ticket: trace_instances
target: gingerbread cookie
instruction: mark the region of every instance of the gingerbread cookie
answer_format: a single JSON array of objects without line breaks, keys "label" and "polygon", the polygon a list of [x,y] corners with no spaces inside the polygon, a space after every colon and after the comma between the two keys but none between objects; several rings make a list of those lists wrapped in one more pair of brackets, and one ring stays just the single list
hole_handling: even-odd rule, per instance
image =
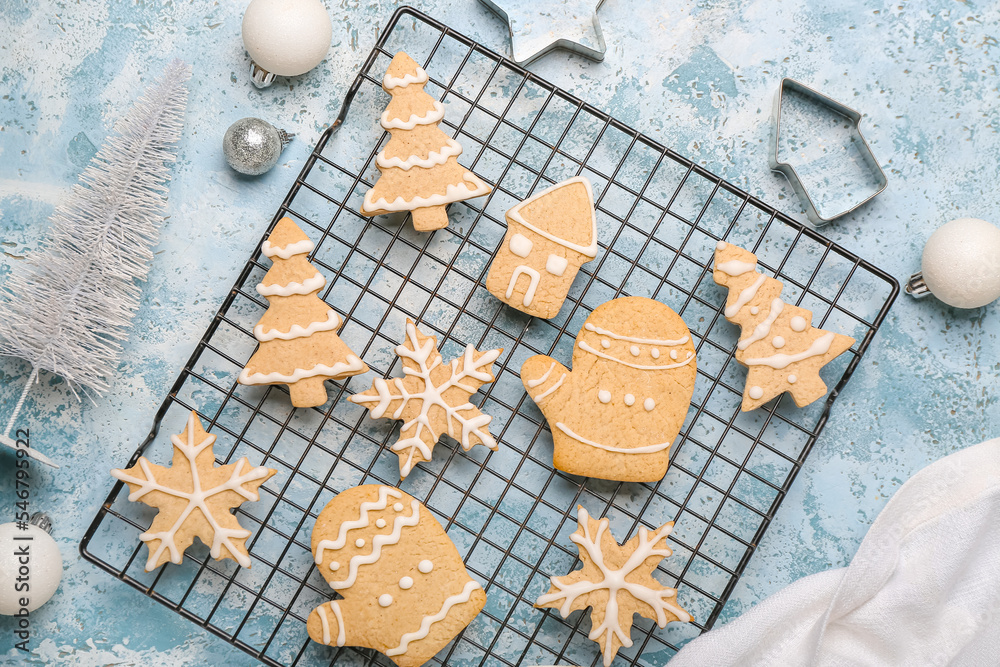
[{"label": "gingerbread cookie", "polygon": [[633,615],[637,613],[657,623],[660,628],[673,621],[689,622],[693,619],[677,602],[675,589],[663,586],[651,575],[662,559],[673,554],[665,541],[675,524],[668,522],[653,533],[641,526],[637,535],[623,545],[619,545],[609,530],[609,519],[603,518],[599,521],[592,518],[582,506],[578,506],[578,528],[570,538],[577,546],[583,567],[563,577],[552,577],[549,591],[537,599],[536,608],[557,608],[564,619],[572,612],[590,607],[592,628],[589,638],[598,642],[602,650],[604,667],[610,667],[620,647],[632,647],[630,633]]},{"label": "gingerbread cookie", "polygon": [[436,337],[423,335],[409,319],[406,325],[406,340],[394,350],[402,360],[405,377],[386,380],[378,377],[374,380],[372,389],[350,397],[350,401],[367,407],[372,419],[387,418],[404,421],[399,439],[391,448],[399,457],[400,475],[404,479],[417,463],[431,460],[432,451],[441,434],[446,433],[458,440],[466,451],[478,443],[496,451],[498,445],[487,429],[492,417],[484,414],[468,400],[482,385],[493,381],[492,365],[503,349],[479,352],[469,343],[462,357],[445,365],[436,347]]},{"label": "gingerbread cookie", "polygon": [[350,488],[334,498],[320,513],[312,533],[312,549],[319,572],[344,599],[323,603],[310,614],[306,625],[311,638],[326,645],[367,647],[383,653],[401,667],[418,667],[430,659],[471,622],[487,601],[481,585],[470,578],[456,548],[432,514],[420,502],[398,489],[389,486],[367,485]]},{"label": "gingerbread cookie", "polygon": [[578,176],[554,185],[513,207],[506,214],[508,229],[490,269],[486,284],[487,289],[503,302],[532,316],[549,319],[557,315],[581,265],[595,258],[597,251],[597,227],[591,187],[586,177]]},{"label": "gingerbread cookie", "polygon": [[532,356],[523,363],[520,375],[525,388],[546,417],[554,438],[554,467],[573,474],[620,481],[658,481],[664,476],[669,460],[669,450],[684,421],[693,392],[696,373],[695,350],[688,329],[680,317],[664,304],[642,297],[623,297],[607,302],[593,311],[576,337],[571,371],[549,356]]},{"label": "gingerbread cookie", "polygon": [[369,371],[368,367],[336,334],[343,321],[316,293],[325,286],[325,278],[308,260],[307,256],[314,248],[314,244],[290,218],[282,218],[262,246],[262,252],[274,263],[256,289],[269,300],[269,307],[252,332],[260,344],[237,379],[243,385],[287,384],[294,407],[311,407],[323,405],[328,399],[324,381],[341,379]]},{"label": "gingerbread cookie", "polygon": [[457,161],[463,148],[437,126],[444,117],[444,106],[423,90],[428,80],[428,74],[404,52],[398,52],[390,63],[381,87],[393,97],[380,119],[382,127],[390,132],[391,139],[376,157],[376,165],[382,175],[365,196],[361,212],[365,217],[400,211],[411,211],[415,230],[429,231],[447,227],[446,204],[489,194],[491,187]]},{"label": "gingerbread cookie", "polygon": [[206,434],[196,413],[192,410],[183,434],[171,436],[174,452],[171,468],[164,468],[141,456],[134,467],[110,471],[113,477],[128,484],[130,491],[129,500],[141,502],[159,510],[150,527],[140,538],[149,548],[149,556],[144,569],[148,572],[168,561],[178,564],[183,562],[183,553],[197,537],[210,548],[210,555],[216,559],[231,558],[247,569],[252,565],[244,543],[251,532],[240,527],[237,517],[229,510],[239,507],[243,502],[259,500],[258,487],[278,471],[264,467],[250,467],[246,456],[232,464],[216,467],[213,447],[217,436]]},{"label": "gingerbread cookie", "polygon": [[803,407],[826,395],[827,387],[819,375],[820,369],[852,346],[855,340],[848,336],[811,327],[812,313],[804,308],[784,303],[780,297],[783,287],[782,282],[757,272],[757,256],[743,248],[720,241],[715,252],[714,281],[729,290],[724,316],[727,320],[741,327],[741,335],[734,357],[748,369],[742,404],[742,411],[753,410],[784,392],[791,394],[797,406]]}]

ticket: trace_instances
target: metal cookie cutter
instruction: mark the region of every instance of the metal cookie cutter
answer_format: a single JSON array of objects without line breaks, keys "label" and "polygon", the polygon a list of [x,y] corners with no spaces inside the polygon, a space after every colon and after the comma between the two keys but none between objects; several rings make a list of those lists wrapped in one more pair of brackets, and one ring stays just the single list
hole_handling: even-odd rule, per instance
[{"label": "metal cookie cutter", "polygon": [[[887,186],[887,178],[860,130],[861,114],[857,111],[842,104],[803,84],[790,78],[783,78],[776,94],[772,115],[772,128],[773,134],[769,159],[770,168],[783,174],[788,180],[799,197],[805,204],[808,218],[817,226],[821,226],[856,210],[884,191]],[[789,162],[778,162],[782,98],[786,90],[800,95],[848,119],[853,124],[852,141],[874,178],[877,188],[873,193],[846,209],[827,216],[821,214],[814,200],[803,185],[795,169]]]},{"label": "metal cookie cutter", "polygon": [[[597,11],[604,0],[562,0],[558,2],[547,2],[536,0],[480,0],[485,5],[507,23],[511,39],[512,60],[521,65],[526,65],[555,49],[560,48],[574,52],[600,62],[605,58],[606,46]],[[591,24],[592,32],[587,30],[586,20]]]}]

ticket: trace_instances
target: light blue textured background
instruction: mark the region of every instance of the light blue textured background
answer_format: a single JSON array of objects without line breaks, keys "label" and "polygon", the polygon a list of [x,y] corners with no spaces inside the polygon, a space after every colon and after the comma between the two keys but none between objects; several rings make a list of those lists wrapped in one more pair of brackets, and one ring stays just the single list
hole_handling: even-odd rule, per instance
[{"label": "light blue textured background", "polygon": [[[0,277],[41,239],[54,204],[62,200],[119,115],[171,58],[181,57],[194,65],[188,116],[170,194],[169,214],[137,322],[112,393],[95,404],[77,404],[61,380],[46,376],[31,397],[21,423],[31,427],[34,444],[67,465],[57,472],[35,466],[33,508],[50,511],[65,561],[64,580],[55,600],[34,614],[34,664],[73,659],[74,664],[247,664],[244,654],[79,559],[77,544],[112,483],[104,471],[125,462],[148,428],[154,412],[326,123],[335,116],[346,88],[396,5],[376,2],[327,4],[334,18],[334,45],[327,60],[312,73],[259,91],[250,86],[238,30],[244,2],[63,2],[0,0]],[[530,69],[799,218],[803,210],[784,179],[767,171],[766,152],[772,94],[781,76],[795,77],[864,112],[866,135],[890,179],[890,189],[864,210],[822,230],[834,240],[903,279],[919,267],[921,244],[938,225],[959,215],[998,220],[1000,99],[997,71],[1000,10],[994,2],[830,2],[606,0],[599,12],[609,50],[603,64],[557,52],[535,63]],[[902,296],[873,343],[725,610],[723,620],[734,616],[802,575],[847,564],[876,515],[900,484],[925,464],[998,433],[998,305],[965,312]],[[254,114],[299,135],[272,172],[258,179],[239,178],[221,160],[220,138],[231,121]],[[420,2],[416,6],[504,54],[510,49],[502,22],[475,0]],[[5,421],[29,369],[17,360],[1,360],[0,421]],[[8,648],[12,623],[0,617],[0,660],[17,664],[25,657]],[[13,502],[11,475],[1,474],[0,502]],[[0,469],[6,471],[13,457],[0,451]]]}]

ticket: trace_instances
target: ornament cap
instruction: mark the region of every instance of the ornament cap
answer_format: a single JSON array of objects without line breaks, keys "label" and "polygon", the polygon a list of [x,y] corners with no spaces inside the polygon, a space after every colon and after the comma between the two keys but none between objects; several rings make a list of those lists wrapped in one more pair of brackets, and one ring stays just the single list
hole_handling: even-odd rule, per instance
[{"label": "ornament cap", "polygon": [[35,512],[30,517],[28,522],[38,527],[51,535],[52,523],[50,517],[44,512]]},{"label": "ornament cap", "polygon": [[905,291],[912,296],[919,299],[931,295],[931,292],[924,279],[922,272],[918,272],[912,275],[911,275],[905,287]]},{"label": "ornament cap", "polygon": [[259,89],[263,89],[269,87],[275,79],[275,74],[272,73],[259,66],[258,64],[251,60],[249,71],[252,83]]}]

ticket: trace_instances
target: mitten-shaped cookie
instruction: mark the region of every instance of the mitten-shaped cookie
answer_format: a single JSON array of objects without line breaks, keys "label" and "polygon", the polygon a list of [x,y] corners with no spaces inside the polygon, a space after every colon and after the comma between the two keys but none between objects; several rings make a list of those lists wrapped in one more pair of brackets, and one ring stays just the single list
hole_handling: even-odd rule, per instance
[{"label": "mitten-shaped cookie", "polygon": [[548,356],[532,356],[521,367],[521,378],[526,390],[545,415],[554,437],[554,467],[573,474],[620,481],[656,481],[664,476],[669,460],[669,448],[681,428],[693,393],[696,372],[695,351],[688,329],[681,318],[666,305],[644,297],[623,297],[607,302],[593,311],[577,336],[572,359],[572,372]]},{"label": "mitten-shaped cookie", "polygon": [[461,557],[439,523],[421,503],[398,488],[366,484],[346,490],[331,501],[318,516],[312,535],[312,548],[320,573],[344,598],[319,605],[310,615],[306,626],[312,640],[333,646],[356,646],[374,649],[390,657],[399,667],[417,667],[425,663],[462,631],[483,608],[487,597],[481,586],[469,577]]}]

